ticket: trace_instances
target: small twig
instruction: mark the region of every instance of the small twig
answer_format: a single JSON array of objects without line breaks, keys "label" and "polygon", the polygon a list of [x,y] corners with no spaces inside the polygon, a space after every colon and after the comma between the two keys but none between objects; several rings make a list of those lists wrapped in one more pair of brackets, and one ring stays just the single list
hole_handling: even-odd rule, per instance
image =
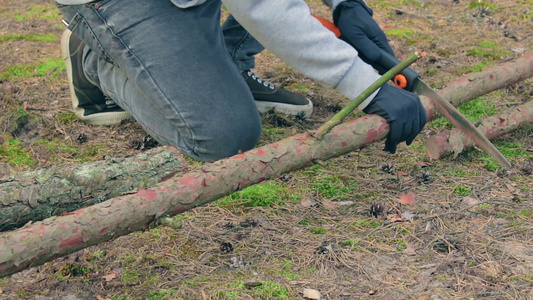
[{"label": "small twig", "polygon": [[428,216],[423,220],[440,217],[447,215],[459,214],[468,210],[476,206],[487,203],[490,203],[490,200],[486,201],[484,201],[474,204],[462,209],[455,211],[448,212],[441,214],[436,214],[432,216]]},{"label": "small twig", "polygon": [[317,140],[321,140],[323,136],[327,134],[332,128],[341,123],[344,118],[354,110],[367,98],[379,88],[385,84],[390,80],[396,75],[423,56],[425,56],[425,52],[416,52],[385,73],[384,75],[371,85],[357,97],[353,100],[350,103],[334,116],[320,127],[317,131],[315,135]]},{"label": "small twig", "polygon": [[492,199],[492,200],[481,201],[481,202],[474,204],[456,211],[452,211],[440,214],[437,214],[423,218],[422,220],[427,220],[437,218],[448,215],[460,214],[473,208],[480,205],[488,203],[489,204],[498,204],[512,206],[520,206],[520,204],[516,204],[508,202],[508,201],[496,199]]},{"label": "small twig", "polygon": [[394,223],[391,223],[387,224],[382,224],[379,226],[375,228],[368,233],[363,237],[359,240],[365,240],[370,236],[376,232],[380,230],[385,228],[394,226]]}]

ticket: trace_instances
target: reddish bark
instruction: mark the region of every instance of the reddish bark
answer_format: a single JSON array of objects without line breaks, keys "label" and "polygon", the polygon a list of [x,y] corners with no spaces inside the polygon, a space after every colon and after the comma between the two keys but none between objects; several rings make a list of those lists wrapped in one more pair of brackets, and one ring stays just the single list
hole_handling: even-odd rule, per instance
[{"label": "reddish bark", "polygon": [[[510,109],[503,113],[484,118],[480,122],[478,129],[489,139],[493,139],[516,130],[526,123],[533,122],[533,100],[522,105]],[[465,150],[474,146],[474,142],[457,129],[452,129],[434,135],[427,139],[426,145],[428,156],[432,159],[439,159],[444,156],[452,154],[456,157],[460,153]]]},{"label": "reddish bark", "polygon": [[[53,259],[96,244],[139,230],[147,228],[161,216],[177,214],[213,201],[221,197],[254,184],[309,165],[316,160],[325,160],[345,154],[368,144],[386,138],[388,131],[388,123],[374,114],[338,125],[318,142],[309,134],[299,134],[285,139],[202,167],[200,171],[173,178],[161,183],[150,189],[140,191],[134,194],[123,196],[79,210],[64,216],[50,218],[20,229],[0,235],[0,277],[8,275],[32,266],[37,266]],[[518,82],[533,75],[533,57],[529,55],[516,62],[473,75],[477,78],[462,79],[451,84],[442,94],[456,105],[507,85]],[[435,116],[435,109],[431,99],[423,99],[430,120]]]}]

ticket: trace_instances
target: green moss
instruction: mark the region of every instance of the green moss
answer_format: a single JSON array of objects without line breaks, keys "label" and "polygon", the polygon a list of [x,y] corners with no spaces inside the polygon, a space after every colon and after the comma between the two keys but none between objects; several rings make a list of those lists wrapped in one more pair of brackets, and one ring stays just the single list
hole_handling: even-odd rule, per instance
[{"label": "green moss", "polygon": [[494,159],[490,158],[485,161],[485,165],[484,168],[489,171],[495,171],[501,168]]},{"label": "green moss", "polygon": [[[523,144],[518,142],[508,142],[502,141],[504,142],[495,142],[494,144],[499,151],[508,159],[516,159],[520,157],[525,157],[526,159],[531,155],[525,149]],[[496,171],[501,168],[495,159],[485,154],[480,154],[479,158],[484,161],[484,168],[490,171]],[[477,153],[479,152],[473,150],[471,151]]]},{"label": "green moss", "polygon": [[33,157],[30,150],[24,147],[22,142],[12,139],[7,139],[4,145],[0,145],[0,160],[4,160],[6,162],[15,166],[22,167],[31,167],[37,163],[37,162]]},{"label": "green moss", "polygon": [[261,285],[255,288],[251,294],[253,296],[258,297],[258,299],[288,299],[288,295],[289,291],[287,287],[282,284],[275,282],[270,281],[266,281]]},{"label": "green moss", "polygon": [[51,34],[29,34],[25,35],[17,34],[10,34],[0,35],[0,42],[3,42],[11,40],[18,40],[37,41],[54,42],[58,40],[58,38],[55,34],[49,33]]},{"label": "green moss", "polygon": [[398,228],[398,232],[400,233],[407,234],[411,234],[411,231],[408,229],[402,226],[401,226],[399,227]]},{"label": "green moss", "polygon": [[276,275],[282,276],[286,278],[288,280],[292,280],[300,278],[300,276],[299,274],[290,272],[290,270],[292,267],[292,262],[288,261],[282,263],[282,267],[276,273]]},{"label": "green moss", "polygon": [[495,4],[493,4],[489,2],[483,1],[479,1],[475,0],[470,3],[469,9],[484,8],[496,9],[499,7]]},{"label": "green moss", "polygon": [[335,197],[339,197],[340,200],[345,200],[349,198],[352,192],[358,189],[358,183],[353,180],[348,180],[338,175],[325,174],[325,175],[316,176],[311,179],[315,182],[314,183],[311,188],[319,193],[319,195],[327,199]]},{"label": "green moss", "polygon": [[525,13],[521,15],[520,18],[524,20],[530,19],[533,18],[533,13]]},{"label": "green moss", "polygon": [[58,20],[61,18],[61,14],[59,10],[55,5],[37,5],[33,6],[28,10],[14,15],[14,19],[18,21],[23,21],[29,19],[43,19]]},{"label": "green moss", "polygon": [[484,48],[490,48],[494,49],[500,47],[495,41],[489,40],[480,40],[476,42],[478,43],[477,44]]},{"label": "green moss", "polygon": [[471,193],[471,189],[463,186],[458,186],[454,189],[453,193],[456,195],[465,196],[469,196]]},{"label": "green moss", "polygon": [[476,121],[486,116],[490,116],[495,114],[498,112],[495,108],[495,104],[487,101],[485,101],[483,97],[479,97],[462,105],[458,108],[461,113],[465,115],[470,121]]},{"label": "green moss", "polygon": [[344,241],[344,245],[349,246],[354,246],[359,244],[360,242],[360,240],[356,240],[350,239],[352,240],[346,240]]},{"label": "green moss", "polygon": [[53,152],[54,153],[64,153],[75,154],[78,152],[76,148],[76,147],[67,144],[62,141],[57,139],[49,141],[50,140],[41,139],[33,142],[32,145],[42,147],[40,148],[49,153]]},{"label": "green moss", "polygon": [[60,113],[58,116],[59,120],[66,124],[70,124],[71,122],[79,118],[73,113]]},{"label": "green moss", "polygon": [[368,228],[376,228],[382,225],[383,224],[381,221],[372,219],[373,218],[366,218],[360,220],[356,223],[359,227],[360,226]]},{"label": "green moss", "polygon": [[407,5],[411,6],[411,5],[419,7],[424,7],[424,4],[422,2],[413,0],[402,0],[402,5],[406,5],[407,7]]},{"label": "green moss", "polygon": [[525,147],[522,143],[518,142],[508,142],[502,141],[504,142],[499,142],[495,145],[498,149],[506,158],[510,159],[515,158],[521,156],[529,156],[529,152],[525,150],[524,151]]},{"label": "green moss", "polygon": [[378,9],[390,7],[395,7],[398,5],[391,3],[387,0],[375,0],[377,1],[373,1],[372,6],[373,9]]},{"label": "green moss", "polygon": [[[484,117],[493,115],[498,112],[495,107],[495,104],[491,102],[485,101],[483,97],[479,97],[462,105],[458,107],[458,110],[468,119],[472,122],[477,121]],[[438,128],[444,128],[442,127],[452,128],[452,124],[448,120],[444,118],[439,118],[428,123],[428,126]]]},{"label": "green moss", "polygon": [[302,220],[297,224],[299,224],[305,226],[311,225],[310,224],[310,222],[308,220],[304,219]]},{"label": "green moss", "polygon": [[276,205],[282,205],[288,201],[300,201],[300,196],[291,192],[279,183],[275,181],[267,181],[263,183],[251,186],[241,191],[232,194],[217,201],[216,205],[226,205],[231,203],[237,201],[247,207],[255,207],[259,206],[266,207],[270,207]]},{"label": "green moss", "polygon": [[299,84],[297,85],[297,89],[307,93],[309,92],[309,88],[303,85]]},{"label": "green moss", "polygon": [[509,51],[504,50],[496,51],[492,51],[483,49],[475,48],[476,49],[471,49],[467,50],[467,54],[471,56],[480,56],[491,59],[495,60],[499,59],[503,56],[510,53]]},{"label": "green moss", "polygon": [[489,203],[483,203],[478,206],[483,209],[487,209],[492,206],[491,205],[490,203]]},{"label": "green moss", "polygon": [[480,40],[476,42],[478,48],[471,49],[467,50],[467,54],[473,56],[480,56],[494,60],[500,59],[503,55],[504,56],[512,53],[506,50],[502,50],[502,47],[495,42],[490,40]]},{"label": "green moss", "polygon": [[263,126],[262,130],[262,134],[269,138],[270,139],[276,141],[283,139],[291,135],[291,131],[289,129],[285,128],[275,127],[271,127]]},{"label": "green moss", "polygon": [[161,290],[157,291],[149,292],[147,295],[147,299],[154,300],[158,300],[171,299],[175,298],[171,296],[173,296],[179,292],[175,290]]},{"label": "green moss", "polygon": [[391,29],[386,31],[386,35],[391,38],[398,38],[407,39],[413,36],[414,35],[414,31],[410,29]]},{"label": "green moss", "polygon": [[524,217],[532,219],[533,217],[533,208],[525,210],[524,210],[520,212],[520,215]]},{"label": "green moss", "polygon": [[39,147],[41,150],[51,154],[49,160],[53,162],[56,161],[61,157],[69,156],[72,158],[76,159],[76,162],[81,163],[94,161],[100,159],[104,149],[104,145],[91,145],[85,148],[80,149],[76,146],[65,142],[66,141],[58,139],[48,140],[44,139],[40,139],[32,142],[32,147]]},{"label": "green moss", "polygon": [[126,283],[137,283],[142,281],[141,276],[137,270],[126,270],[122,275],[122,281]]},{"label": "green moss", "polygon": [[324,234],[328,232],[328,230],[324,228],[320,227],[314,229],[313,228],[310,232],[314,234]]},{"label": "green moss", "polygon": [[78,161],[81,162],[87,162],[94,161],[100,159],[101,155],[104,151],[104,146],[102,145],[91,145],[84,150],[86,151],[81,152],[78,156]]},{"label": "green moss", "polygon": [[65,70],[65,62],[60,58],[47,58],[40,63],[36,65],[17,65],[8,67],[6,72],[0,74],[0,80],[6,80],[17,81],[21,80],[25,78],[34,77],[41,77],[49,75],[49,76],[56,77],[60,74],[61,71]]},{"label": "green moss", "polygon": [[219,291],[217,295],[221,297],[221,299],[235,300],[238,300],[243,299],[239,296],[240,294],[240,292],[236,291]]},{"label": "green moss", "polygon": [[484,64],[480,64],[465,68],[458,68],[458,73],[463,74],[475,72],[479,72],[489,67],[489,66],[483,63]]},{"label": "green moss", "polygon": [[457,53],[453,50],[441,49],[437,49],[437,54],[441,56],[449,56],[454,55]]},{"label": "green moss", "polygon": [[466,171],[462,170],[452,170],[447,172],[443,174],[446,176],[456,176],[463,177],[468,175],[468,173]]}]

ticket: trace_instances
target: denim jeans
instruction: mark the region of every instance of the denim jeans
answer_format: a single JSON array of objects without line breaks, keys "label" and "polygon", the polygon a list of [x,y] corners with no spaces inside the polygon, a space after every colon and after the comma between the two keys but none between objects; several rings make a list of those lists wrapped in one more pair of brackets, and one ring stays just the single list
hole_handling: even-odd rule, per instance
[{"label": "denim jeans", "polygon": [[[224,27],[230,39],[236,43],[228,51],[220,22],[220,0],[210,0],[199,6],[183,9],[176,7],[168,0],[101,0],[82,5],[70,6],[57,4],[69,25],[69,29],[87,43],[84,53],[84,69],[86,76],[119,105],[132,114],[145,130],[163,144],[176,146],[185,154],[200,160],[212,161],[251,149],[257,144],[261,131],[260,118],[251,93],[234,61],[245,57],[254,51],[247,51],[245,45],[249,40],[255,49],[260,49],[243,29],[239,29],[234,18],[229,18]],[[247,59],[240,67],[247,68],[251,63]]]},{"label": "denim jeans", "polygon": [[237,22],[231,14],[226,20],[222,26],[225,43],[228,50],[232,58],[240,71],[253,69],[255,66],[254,56],[264,50],[264,47]]}]

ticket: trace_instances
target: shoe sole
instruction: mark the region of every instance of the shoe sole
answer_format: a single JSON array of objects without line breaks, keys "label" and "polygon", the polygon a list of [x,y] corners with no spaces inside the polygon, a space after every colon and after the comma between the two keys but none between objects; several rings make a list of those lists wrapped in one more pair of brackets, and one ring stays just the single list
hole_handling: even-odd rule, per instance
[{"label": "shoe sole", "polygon": [[72,79],[72,60],[70,59],[69,42],[72,31],[66,29],[63,33],[61,39],[61,47],[62,57],[65,62],[69,86],[70,93],[74,114],[85,123],[92,125],[112,125],[121,123],[124,120],[129,120],[133,118],[127,111],[119,112],[110,112],[100,113],[92,115],[84,116],[84,109],[79,108],[79,100],[76,95]]},{"label": "shoe sole", "polygon": [[257,107],[260,113],[265,113],[274,110],[277,112],[285,114],[291,116],[301,116],[306,119],[309,118],[312,113],[313,109],[313,105],[311,101],[306,105],[293,105],[289,104],[272,102],[262,101],[255,101]]},{"label": "shoe sole", "polygon": [[124,120],[133,120],[132,116],[127,112],[111,112],[99,113],[87,116],[79,117],[81,116],[77,115],[83,122],[92,125],[111,125],[120,124]]}]

